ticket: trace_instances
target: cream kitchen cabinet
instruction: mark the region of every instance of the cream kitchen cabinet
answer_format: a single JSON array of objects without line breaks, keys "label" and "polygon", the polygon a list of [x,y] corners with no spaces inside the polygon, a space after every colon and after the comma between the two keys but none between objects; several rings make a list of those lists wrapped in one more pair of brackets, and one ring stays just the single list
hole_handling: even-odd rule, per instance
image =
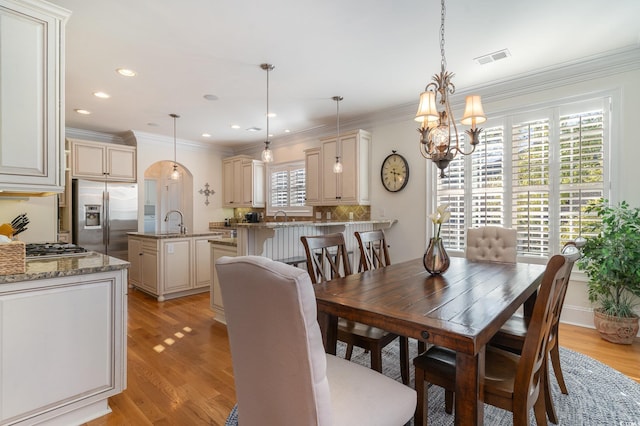
[{"label": "cream kitchen cabinet", "polygon": [[0,186],[4,191],[37,193],[46,192],[62,192],[64,183],[64,45],[64,27],[69,15],[69,11],[47,2],[36,0],[24,1],[0,0],[0,123]]},{"label": "cream kitchen cabinet", "polygon": [[313,148],[311,149],[305,150],[305,172],[306,176],[305,187],[306,191],[305,198],[306,205],[322,205],[322,153],[321,148]]},{"label": "cream kitchen cabinet", "polygon": [[136,148],[132,146],[78,140],[70,139],[71,153],[71,174],[73,178],[97,179],[102,180],[106,178],[107,180],[123,182],[136,182]]},{"label": "cream kitchen cabinet", "polygon": [[210,305],[215,314],[215,320],[224,324],[226,324],[223,301],[222,298],[219,281],[215,267],[215,263],[220,257],[227,256],[233,257],[237,256],[237,247],[213,242],[210,245],[210,266],[211,276],[213,277],[212,284],[210,288]]},{"label": "cream kitchen cabinet", "polygon": [[[371,134],[363,130],[358,130],[340,135],[339,145],[336,137],[321,139],[321,151],[322,157],[321,172],[321,180],[322,196],[320,204],[329,206],[334,205],[370,205],[371,138]],[[344,172],[337,174],[332,172],[336,157],[337,149],[339,149]]]},{"label": "cream kitchen cabinet", "polygon": [[228,207],[232,208],[241,207],[265,208],[265,180],[264,163],[258,160],[254,160],[247,156],[240,156],[230,157],[223,160],[223,207]]},{"label": "cream kitchen cabinet", "polygon": [[129,257],[131,262],[129,279],[130,285],[156,297],[159,301],[208,291],[211,285],[209,260],[210,261],[208,241],[213,236],[209,235],[195,236],[165,236],[154,234],[148,236],[140,235],[130,235],[128,242]]}]

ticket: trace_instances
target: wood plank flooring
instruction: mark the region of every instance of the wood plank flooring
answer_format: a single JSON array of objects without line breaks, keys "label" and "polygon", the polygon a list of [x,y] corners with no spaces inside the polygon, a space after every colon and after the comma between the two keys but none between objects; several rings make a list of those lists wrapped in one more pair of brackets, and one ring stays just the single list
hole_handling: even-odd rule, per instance
[{"label": "wood plank flooring", "polygon": [[[119,425],[223,425],[228,414],[235,402],[235,393],[232,366],[226,328],[213,319],[213,313],[210,309],[208,293],[161,302],[138,291],[132,289],[129,294],[128,345],[128,388],[122,393],[109,399],[112,413],[87,423],[88,426]],[[636,339],[633,345],[616,345],[602,340],[595,330],[562,324],[560,330],[560,345],[595,358],[640,382],[640,339]]]}]

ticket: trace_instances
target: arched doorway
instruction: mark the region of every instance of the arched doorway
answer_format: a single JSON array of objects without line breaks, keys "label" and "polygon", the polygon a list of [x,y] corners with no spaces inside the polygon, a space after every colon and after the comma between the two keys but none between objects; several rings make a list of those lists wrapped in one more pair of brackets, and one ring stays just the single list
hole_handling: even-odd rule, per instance
[{"label": "arched doorway", "polygon": [[169,233],[178,232],[178,225],[180,221],[180,215],[176,213],[169,215],[168,222],[164,220],[168,212],[178,209],[183,215],[183,221],[189,232],[193,227],[193,177],[190,171],[178,163],[178,169],[180,173],[180,179],[172,181],[169,177],[173,169],[174,162],[164,160],[152,164],[144,171],[144,233]]}]

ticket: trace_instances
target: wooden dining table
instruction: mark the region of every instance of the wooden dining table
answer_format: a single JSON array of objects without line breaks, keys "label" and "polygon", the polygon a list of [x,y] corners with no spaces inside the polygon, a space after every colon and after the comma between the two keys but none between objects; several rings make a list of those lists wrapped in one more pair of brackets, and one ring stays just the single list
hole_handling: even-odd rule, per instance
[{"label": "wooden dining table", "polygon": [[378,269],[350,275],[314,285],[318,311],[318,319],[327,353],[336,354],[337,322],[339,317],[375,326],[396,334],[456,350],[455,425],[483,425],[483,387],[485,346],[511,315],[523,304],[526,315],[532,312],[535,297],[546,265],[519,263],[503,263],[472,261],[462,258],[451,258],[450,268],[442,275],[429,275],[420,258]]}]

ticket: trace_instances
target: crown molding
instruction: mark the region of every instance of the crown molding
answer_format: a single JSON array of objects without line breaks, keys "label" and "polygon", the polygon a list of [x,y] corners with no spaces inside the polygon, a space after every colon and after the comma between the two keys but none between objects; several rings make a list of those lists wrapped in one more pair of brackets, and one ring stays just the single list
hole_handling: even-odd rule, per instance
[{"label": "crown molding", "polygon": [[[202,151],[218,153],[222,155],[229,155],[234,152],[227,147],[224,147],[202,142],[196,142],[188,140],[176,138],[176,145],[192,151]],[[166,144],[172,146],[174,141],[172,137],[165,136],[157,134],[132,130],[126,133],[129,133],[128,140],[134,140],[136,143],[140,140],[161,144]]]}]

